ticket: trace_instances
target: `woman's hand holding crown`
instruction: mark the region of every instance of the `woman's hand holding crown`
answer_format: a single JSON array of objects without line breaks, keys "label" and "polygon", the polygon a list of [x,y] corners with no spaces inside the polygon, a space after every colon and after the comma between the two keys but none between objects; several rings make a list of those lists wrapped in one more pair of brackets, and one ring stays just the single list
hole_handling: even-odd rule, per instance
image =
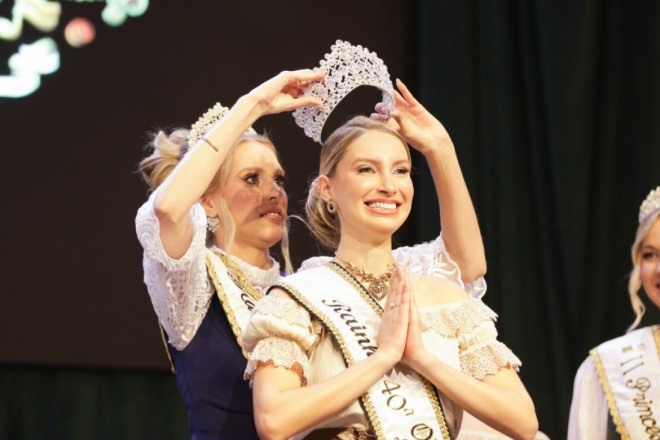
[{"label": "woman's hand holding crown", "polygon": [[256,99],[261,110],[261,115],[272,114],[293,110],[300,107],[311,106],[322,107],[324,103],[318,98],[304,95],[305,89],[313,82],[322,80],[326,74],[323,71],[315,72],[310,69],[304,69],[292,71],[284,71],[253,89],[248,95]]},{"label": "woman's hand holding crown", "polygon": [[385,120],[404,137],[411,146],[425,155],[436,148],[441,148],[445,146],[453,147],[450,136],[440,121],[433,116],[412,94],[401,80],[397,78],[396,83],[399,90],[394,92],[395,102],[395,109],[391,111],[382,103],[377,104],[375,109],[377,113],[371,115],[378,119]]}]

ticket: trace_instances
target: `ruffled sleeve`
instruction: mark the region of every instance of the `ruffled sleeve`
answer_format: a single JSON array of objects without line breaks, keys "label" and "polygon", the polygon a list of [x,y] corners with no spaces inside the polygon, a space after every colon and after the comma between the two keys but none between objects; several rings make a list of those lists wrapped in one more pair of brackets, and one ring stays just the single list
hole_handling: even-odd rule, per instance
[{"label": "ruffled sleeve", "polygon": [[256,370],[262,365],[271,365],[284,367],[292,370],[299,374],[303,385],[307,384],[309,377],[309,360],[306,352],[312,347],[318,336],[317,332],[312,324],[309,312],[292,299],[273,296],[266,296],[258,301],[243,336],[243,348],[251,354],[243,377],[251,383]]},{"label": "ruffled sleeve", "polygon": [[444,337],[456,337],[458,342],[461,370],[480,380],[490,374],[495,374],[500,368],[509,367],[517,371],[522,363],[509,348],[497,339],[497,331],[495,325],[497,315],[480,300],[472,298],[468,300],[420,310],[422,320],[428,328]]},{"label": "ruffled sleeve", "polygon": [[400,247],[393,251],[393,255],[397,263],[407,268],[410,273],[417,275],[424,275],[435,276],[455,282],[473,298],[482,298],[486,291],[486,284],[485,279],[481,277],[464,284],[461,277],[460,267],[453,261],[447,252],[442,235],[439,235],[435,240],[417,245]]},{"label": "ruffled sleeve", "polygon": [[169,338],[169,342],[178,350],[185,348],[195,334],[207,312],[213,288],[207,274],[205,263],[206,217],[203,208],[196,203],[189,212],[193,227],[193,237],[189,248],[181,258],[173,259],[167,255],[160,238],[159,222],[153,207],[154,194],[138,210],[136,218],[136,231],[138,239],[143,248],[144,281],[146,285],[155,311]]}]

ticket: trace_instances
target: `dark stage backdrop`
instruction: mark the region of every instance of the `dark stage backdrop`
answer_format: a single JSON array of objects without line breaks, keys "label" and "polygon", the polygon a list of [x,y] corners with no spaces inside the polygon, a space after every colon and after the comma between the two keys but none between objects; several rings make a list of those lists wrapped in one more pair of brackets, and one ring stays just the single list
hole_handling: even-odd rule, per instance
[{"label": "dark stage backdrop", "polygon": [[[104,2],[61,1],[62,25],[81,15],[97,28],[95,41],[76,49],[65,42],[62,26],[46,33],[26,22],[23,35],[31,42],[47,33],[60,47],[60,70],[42,76],[40,88],[22,99],[0,98],[0,125],[4,138],[0,177],[5,202],[1,222],[4,293],[0,301],[0,438],[184,438],[185,415],[164,357],[153,311],[142,282],[141,251],[134,234],[133,215],[148,193],[134,172],[149,130],[189,124],[218,100],[228,105],[253,86],[284,69],[313,67],[337,37],[369,47],[385,60],[393,77],[401,77],[446,125],[455,142],[480,220],[489,260],[489,291],[484,300],[500,314],[499,335],[523,360],[521,374],[536,404],[542,429],[553,438],[564,438],[573,376],[589,347],[623,332],[632,319],[626,296],[626,278],[638,204],[652,186],[660,184],[660,89],[660,6],[653,0],[623,3],[588,0],[570,6],[539,0],[521,2],[340,0],[331,2],[267,1],[157,0],[143,13],[113,28],[100,20]],[[310,172],[316,171],[318,149],[294,124],[290,115],[275,115],[257,122],[257,130],[270,130],[288,171],[291,213],[300,212]],[[428,173],[417,156],[416,197],[413,216],[396,240],[408,244],[437,235],[437,207]],[[296,262],[317,252],[304,228],[294,224],[292,250]],[[0,54],[5,61],[20,47],[17,41],[0,40]],[[348,106],[357,110],[374,96],[365,91]],[[1,2],[0,17],[10,17],[12,2]],[[0,84],[10,69],[1,65]],[[655,312],[646,321],[659,320]]]},{"label": "dark stage backdrop", "polygon": [[[627,293],[627,275],[631,267],[629,251],[637,225],[638,207],[650,189],[660,184],[660,5],[654,1],[612,2],[589,0],[577,2],[533,1],[469,2],[421,0],[418,15],[418,93],[447,127],[454,139],[478,213],[487,250],[489,291],[484,300],[500,314],[498,328],[501,337],[523,360],[521,375],[535,401],[542,429],[554,439],[565,438],[574,374],[590,348],[607,339],[623,334],[633,319]],[[417,215],[418,231],[428,238],[436,221],[434,208],[426,215]],[[644,323],[660,322],[656,307],[650,306]],[[432,207],[434,198],[422,193],[417,206]],[[417,184],[425,187],[423,176]]]},{"label": "dark stage backdrop", "polygon": [[[151,3],[144,15],[129,18],[119,27],[108,27],[100,19],[104,3],[62,2],[62,25],[75,16],[87,17],[97,28],[96,40],[80,49],[66,45],[60,28],[48,34],[57,41],[61,54],[61,69],[42,77],[42,85],[33,93],[20,99],[0,98],[0,119],[4,135],[4,156],[0,166],[0,185],[4,188],[5,208],[2,217],[2,256],[6,294],[0,297],[0,363],[95,367],[162,369],[167,368],[156,319],[142,281],[142,256],[134,229],[134,214],[147,195],[147,188],[134,173],[150,130],[190,124],[217,101],[230,106],[239,96],[282,70],[315,67],[337,37],[375,50],[388,64],[392,75],[412,79],[414,42],[412,6],[398,1],[330,2],[319,11],[302,2],[244,2],[161,0]],[[288,172],[291,213],[300,213],[309,175],[317,169],[319,146],[304,136],[289,114],[266,117],[256,123],[256,130],[271,132]],[[294,222],[291,238],[295,262],[318,252],[305,228]],[[368,88],[362,92],[366,113],[380,97]],[[30,22],[26,22],[24,38],[33,42],[39,35]],[[2,42],[5,58],[16,50],[17,42]],[[358,109],[359,98],[352,104]]]},{"label": "dark stage backdrop", "polygon": [[[386,0],[314,2],[284,1],[155,0],[141,16],[127,17],[121,26],[108,26],[102,16],[106,1],[30,1],[62,6],[60,24],[46,33],[33,15],[26,22],[11,16],[17,0],[0,2],[0,95],[10,76],[9,58],[20,51],[20,43],[31,44],[48,35],[59,50],[61,68],[43,75],[38,90],[22,98],[0,97],[3,156],[0,162],[0,182],[5,203],[0,221],[3,293],[0,297],[0,438],[31,439],[186,439],[186,415],[164,353],[154,313],[142,281],[142,255],[134,230],[134,214],[147,195],[147,188],[134,173],[149,132],[159,128],[189,125],[218,100],[229,106],[241,95],[282,70],[314,67],[338,37],[374,50],[387,62],[392,77],[414,78],[414,3]],[[319,146],[307,139],[288,114],[265,117],[254,125],[259,131],[269,130],[280,152],[289,175],[290,212],[299,214],[310,174],[317,168]],[[294,223],[291,245],[295,263],[318,252],[306,230]],[[64,26],[76,17],[86,18],[96,29],[95,41],[78,48],[70,46],[89,36],[89,26],[79,26],[77,39],[66,40]],[[361,105],[375,102],[373,91],[366,89],[348,107],[371,112]],[[22,31],[22,41],[7,40],[2,35],[5,30]],[[412,243],[412,229],[408,228],[399,235],[400,244]],[[43,57],[44,66],[32,66],[32,70],[52,70],[53,57]],[[53,8],[39,9],[51,21]]]}]

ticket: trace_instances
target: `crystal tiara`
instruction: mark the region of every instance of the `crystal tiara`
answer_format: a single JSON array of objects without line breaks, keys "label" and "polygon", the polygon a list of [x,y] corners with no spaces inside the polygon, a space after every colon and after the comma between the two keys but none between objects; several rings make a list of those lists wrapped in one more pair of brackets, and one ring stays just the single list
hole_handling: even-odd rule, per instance
[{"label": "crystal tiara", "polygon": [[642,203],[640,207],[639,216],[639,222],[640,224],[651,214],[656,210],[660,209],[660,186],[650,191],[650,192],[646,198]]},{"label": "crystal tiara", "polygon": [[[207,110],[190,128],[188,136],[188,145],[191,147],[195,145],[211,128],[214,125],[226,115],[229,110],[229,108],[222,105],[218,102],[212,107]],[[254,129],[251,127],[246,131],[250,133],[256,133]]]},{"label": "crystal tiara", "polygon": [[304,95],[318,97],[323,103],[323,108],[309,106],[296,109],[293,113],[297,125],[303,128],[306,135],[317,142],[321,142],[321,136],[322,130],[329,116],[339,103],[343,99],[353,90],[360,86],[365,85],[376,87],[382,91],[383,102],[394,110],[394,89],[386,65],[376,54],[361,46],[354,46],[347,42],[338,39],[331,47],[331,52],[326,54],[318,67],[312,70],[326,72],[326,76],[323,82],[314,82],[305,91]]}]

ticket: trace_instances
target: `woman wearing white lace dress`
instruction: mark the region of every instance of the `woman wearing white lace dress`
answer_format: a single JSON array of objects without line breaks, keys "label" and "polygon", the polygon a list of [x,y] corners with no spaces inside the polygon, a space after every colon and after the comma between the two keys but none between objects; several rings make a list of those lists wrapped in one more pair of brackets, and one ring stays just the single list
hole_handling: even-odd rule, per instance
[{"label": "woman wearing white lace dress", "polygon": [[[394,130],[384,123],[360,116],[339,127],[325,142],[321,155],[319,176],[312,184],[307,204],[307,217],[318,240],[336,251],[333,261],[314,259],[294,275],[289,276],[258,303],[244,335],[244,347],[251,352],[245,376],[252,381],[257,430],[264,439],[332,438],[433,439],[457,437],[463,408],[490,425],[515,438],[533,438],[538,428],[533,403],[516,373],[521,361],[496,338],[495,314],[478,299],[484,292],[485,257],[478,224],[451,140],[441,123],[419,104],[401,82],[397,82],[396,111],[388,115]],[[411,160],[406,141],[427,158],[441,207],[442,236],[430,243],[392,250],[392,235],[408,217],[412,201]]]},{"label": "woman wearing white lace dress", "polygon": [[576,374],[571,405],[567,439],[573,440],[640,439],[660,439],[660,324],[636,329],[646,309],[638,294],[641,288],[655,306],[660,307],[660,186],[650,192],[640,207],[638,218],[639,224],[631,251],[633,267],[629,278],[628,291],[636,318],[625,335],[608,341],[591,350]]},{"label": "woman wearing white lace dress", "polygon": [[188,412],[192,439],[256,439],[250,389],[241,378],[247,361],[239,343],[251,309],[263,290],[280,279],[280,265],[270,257],[269,249],[284,237],[288,201],[283,186],[284,174],[274,147],[268,138],[253,132],[249,127],[261,116],[290,110],[303,105],[320,105],[317,99],[301,96],[306,83],[321,79],[323,75],[305,70],[282,73],[244,95],[229,111],[218,104],[208,112],[189,130],[175,130],[168,136],[161,132],[153,140],[154,153],[141,162],[140,170],[153,191],[147,202],[139,209],[136,219],[137,234],[144,251],[144,280],[160,323],[165,334],[178,385]]}]

